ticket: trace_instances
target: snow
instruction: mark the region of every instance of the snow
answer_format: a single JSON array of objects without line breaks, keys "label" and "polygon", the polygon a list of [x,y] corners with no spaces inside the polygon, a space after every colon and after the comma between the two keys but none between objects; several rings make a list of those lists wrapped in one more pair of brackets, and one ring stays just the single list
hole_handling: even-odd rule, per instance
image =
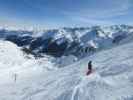
[{"label": "snow", "polygon": [[20,65],[24,62],[25,62],[24,59],[23,54],[24,53],[20,52],[20,48],[18,47],[14,44],[10,42],[4,41],[0,41],[0,64],[3,64],[1,65],[5,64],[6,66],[0,66],[1,69],[1,67],[5,67],[8,65],[12,65],[12,67],[17,64],[21,64]]},{"label": "snow", "polygon": [[[56,70],[56,66],[50,62],[50,58],[45,58],[37,60],[33,59],[27,59],[22,52],[19,47],[14,44],[10,42],[4,41],[0,41],[0,69],[1,67],[0,76],[0,100],[56,100],[132,100],[133,96],[133,42],[128,43],[108,50],[104,50],[70,65]],[[94,72],[90,75],[86,76],[87,67],[87,63],[90,59],[93,61],[94,68]]]},{"label": "snow", "polygon": [[97,44],[93,42],[95,41],[91,40],[90,41],[89,40],[87,44],[92,47],[97,48],[98,48]]},{"label": "snow", "polygon": [[[133,27],[128,25],[113,25],[111,26],[105,26],[85,27],[87,28],[83,27],[77,28],[76,27],[72,28],[65,28],[53,29],[45,30],[47,29],[41,30],[37,29],[31,30],[11,30],[7,28],[1,28],[0,31],[0,39],[7,40],[11,41],[22,47],[27,48],[32,48],[31,51],[34,55],[36,55],[40,53],[47,54],[51,54],[52,56],[66,56],[66,54],[69,55],[74,55],[80,59],[89,55],[93,54],[92,52],[92,50],[88,50],[87,48],[93,47],[97,50],[93,51],[94,52],[96,52],[103,49],[112,47],[112,45],[117,45],[124,40],[127,42],[132,39],[133,34],[132,33]],[[51,53],[51,51],[47,51],[48,48],[53,48],[54,50],[54,46],[52,46],[55,42],[58,46],[56,50],[53,52],[57,52],[58,54],[58,55]],[[60,50],[59,48],[63,49],[63,50],[60,54]],[[65,44],[63,47],[63,43]],[[75,45],[75,46],[72,45],[76,44]],[[86,51],[88,52],[83,52]]]},{"label": "snow", "polygon": [[[36,59],[30,55],[27,55],[23,52],[22,52],[20,47],[11,42],[0,40],[0,96],[0,100],[59,100],[133,100],[133,39],[132,29],[123,29],[125,31],[118,31],[122,30],[120,25],[117,30],[116,27],[109,28],[107,27],[101,27],[102,31],[98,31],[98,36],[94,35],[94,32],[90,29],[82,30],[78,30],[74,32],[80,40],[88,45],[92,46],[96,48],[103,46],[103,50],[96,53],[91,56],[85,58],[80,60],[76,57],[72,55],[60,57],[59,61],[62,67],[58,68],[60,67],[52,61],[52,58],[48,56],[44,56],[43,58]],[[47,37],[54,34],[56,36],[53,38],[58,40],[59,44],[63,42],[64,37],[73,42],[73,39],[70,31],[65,30],[61,29],[55,34],[54,31],[49,31],[47,35],[45,32],[40,32],[36,35],[34,32],[33,37],[40,37],[43,35]],[[127,37],[121,41],[118,46],[112,46],[112,39],[116,36],[126,34]],[[92,74],[86,77],[87,68],[87,64],[89,60],[93,61],[94,70]],[[109,49],[104,50],[105,46],[106,47],[112,47]],[[23,34],[23,36],[27,36],[29,34]]]},{"label": "snow", "polygon": [[69,62],[69,65],[72,64],[78,60],[78,58],[73,55],[68,55],[70,56],[63,56],[59,58],[58,58],[56,62],[58,63],[58,67],[64,67],[68,65]]}]

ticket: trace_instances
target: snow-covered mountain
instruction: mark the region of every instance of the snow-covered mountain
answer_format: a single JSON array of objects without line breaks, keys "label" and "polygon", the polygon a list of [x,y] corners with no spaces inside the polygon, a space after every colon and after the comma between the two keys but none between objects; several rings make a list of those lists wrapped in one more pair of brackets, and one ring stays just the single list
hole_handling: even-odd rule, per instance
[{"label": "snow-covered mountain", "polygon": [[[34,58],[33,55],[28,55],[24,52],[22,51],[20,47],[19,47],[15,44],[11,42],[2,40],[0,40],[0,73],[12,74],[17,72],[16,71],[22,72],[20,71],[23,69],[28,69],[30,68],[34,70],[37,67],[35,66],[39,66],[40,70],[46,69],[46,71],[49,70],[54,70],[58,68],[55,67],[50,67],[55,65],[56,64],[52,61],[54,61],[54,58],[45,55],[43,58],[37,59]],[[9,71],[9,73],[5,71],[5,70]],[[48,66],[49,65],[51,66]]]},{"label": "snow-covered mountain", "polygon": [[20,30],[14,31],[6,29],[1,29],[0,32],[0,38],[6,40],[11,41],[18,45],[18,46],[23,47],[23,49],[25,52],[34,54],[36,56],[40,56],[44,54],[51,55],[56,57],[67,56],[71,56],[71,55],[76,57],[79,58],[93,54],[95,52],[103,49],[112,47],[112,46],[120,44],[121,40],[123,40],[127,38],[132,38],[133,36],[133,28],[132,26],[124,25],[115,25],[111,26],[105,26],[103,27],[99,26],[91,27],[83,28],[85,27],[77,28],[66,28],[49,30],[39,31],[25,31]]},{"label": "snow-covered mountain", "polygon": [[[0,96],[0,100],[57,100],[133,100],[133,43],[132,32],[125,32],[127,38],[123,39],[122,37],[122,41],[116,41],[124,45],[113,46],[115,48],[105,49],[83,59],[68,66],[61,68],[56,69],[56,65],[51,62],[53,58],[46,56],[40,59],[36,59],[31,55],[27,55],[21,51],[21,48],[14,44],[10,42],[3,40],[0,41]],[[92,75],[86,76],[87,68],[87,64],[89,60],[93,60],[93,71]],[[118,35],[111,33],[108,36],[114,39],[113,37]],[[84,42],[87,37],[83,35],[82,38],[84,37]],[[94,40],[100,39],[96,36]],[[110,28],[105,30],[110,32]],[[119,35],[123,34],[125,33],[120,32]],[[101,34],[100,37],[104,37]]]}]

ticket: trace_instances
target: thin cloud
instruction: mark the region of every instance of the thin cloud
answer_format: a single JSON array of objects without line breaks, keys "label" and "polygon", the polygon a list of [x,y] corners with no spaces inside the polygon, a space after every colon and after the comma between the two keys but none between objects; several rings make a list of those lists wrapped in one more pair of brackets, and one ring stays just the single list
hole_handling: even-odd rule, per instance
[{"label": "thin cloud", "polygon": [[[71,11],[66,12],[66,11],[63,12],[65,16],[67,16],[69,19],[82,22],[84,23],[99,24],[113,24],[113,22],[108,20],[110,19],[118,16],[122,16],[125,15],[129,13],[129,11],[128,11],[131,6],[131,0],[117,0],[113,2],[112,7],[105,9],[107,8],[102,9],[104,8],[100,9],[102,8],[91,9],[87,8],[89,9],[81,9],[78,11],[71,12]],[[115,3],[115,7],[114,5]]]},{"label": "thin cloud", "polygon": [[[66,26],[83,25],[81,26],[95,25],[99,24],[101,25],[114,24],[118,24],[123,23],[127,24],[132,22],[132,18],[131,16],[133,15],[132,10],[133,9],[132,4],[133,4],[132,0],[54,0],[56,1],[50,0],[20,0],[22,1],[17,3],[19,4],[16,7],[16,4],[12,2],[8,2],[8,4],[7,6],[6,2],[4,0],[4,4],[6,5],[0,7],[1,12],[1,16],[0,20],[2,20],[1,22],[0,25],[6,25],[4,24],[16,26],[14,24],[17,26],[22,26],[21,23],[24,26],[39,25],[43,27],[55,27]],[[8,5],[10,5],[11,5],[12,8],[9,7],[11,9],[6,9],[8,8]],[[24,11],[21,11],[22,8],[24,8]],[[3,18],[6,20],[3,20],[1,19]],[[1,6],[2,4],[2,2],[1,1]],[[15,6],[13,7],[12,7],[13,5]],[[13,13],[10,12],[14,11],[13,12]]]}]

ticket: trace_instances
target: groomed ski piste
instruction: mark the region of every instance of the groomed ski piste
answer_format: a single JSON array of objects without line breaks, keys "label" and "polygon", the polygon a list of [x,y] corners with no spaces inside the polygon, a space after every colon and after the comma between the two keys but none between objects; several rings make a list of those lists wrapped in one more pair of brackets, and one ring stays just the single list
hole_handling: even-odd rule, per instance
[{"label": "groomed ski piste", "polygon": [[[111,49],[101,51],[93,55],[83,59],[71,65],[67,66],[63,68],[57,68],[50,62],[48,58],[44,59],[37,60],[32,57],[30,58],[26,57],[22,52],[19,47],[14,44],[10,42],[0,40],[0,100],[133,100],[133,42],[127,43],[123,45],[120,45]],[[94,69],[93,73],[86,77],[87,68],[87,64],[89,60],[93,60],[93,69]]]}]

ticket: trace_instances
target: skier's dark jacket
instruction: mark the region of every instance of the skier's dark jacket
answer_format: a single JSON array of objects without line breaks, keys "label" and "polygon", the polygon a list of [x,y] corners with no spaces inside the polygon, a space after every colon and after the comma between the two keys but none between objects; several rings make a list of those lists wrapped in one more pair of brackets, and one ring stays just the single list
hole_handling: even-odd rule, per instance
[{"label": "skier's dark jacket", "polygon": [[92,71],[92,61],[89,61],[88,66],[88,70],[91,71]]}]

